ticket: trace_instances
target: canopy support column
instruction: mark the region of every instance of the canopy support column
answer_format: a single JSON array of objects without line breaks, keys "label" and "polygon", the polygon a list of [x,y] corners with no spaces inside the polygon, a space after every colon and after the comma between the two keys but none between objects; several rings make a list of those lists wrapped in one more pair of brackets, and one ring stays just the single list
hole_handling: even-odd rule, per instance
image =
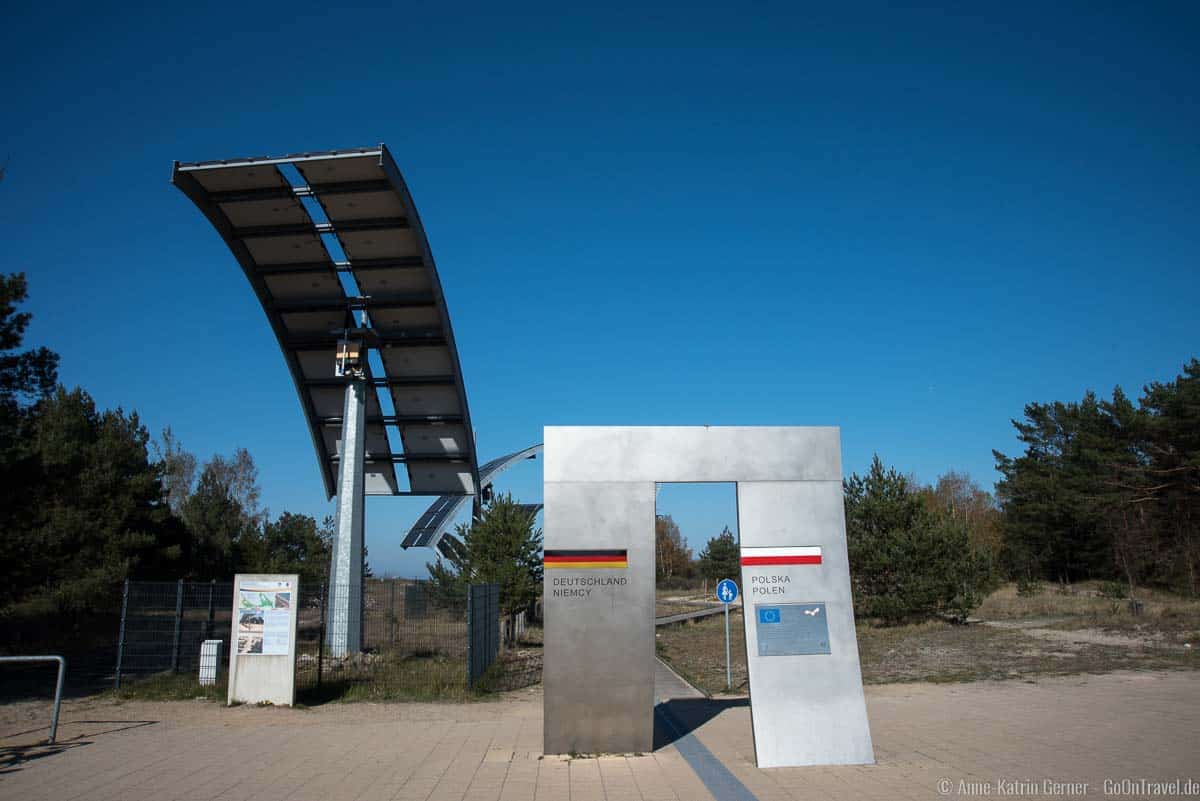
[{"label": "canopy support column", "polygon": [[360,377],[352,377],[347,381],[342,426],[341,458],[338,464],[338,486],[335,536],[332,549],[328,602],[327,648],[332,656],[339,657],[362,651],[362,587],[364,552],[364,518],[365,508],[364,485],[365,423],[367,382]]}]

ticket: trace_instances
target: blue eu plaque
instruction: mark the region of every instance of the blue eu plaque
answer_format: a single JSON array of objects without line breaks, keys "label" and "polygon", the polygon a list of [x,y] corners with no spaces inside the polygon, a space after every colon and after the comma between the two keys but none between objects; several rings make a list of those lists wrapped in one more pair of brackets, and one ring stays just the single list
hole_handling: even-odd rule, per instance
[{"label": "blue eu plaque", "polygon": [[800,655],[831,654],[824,602],[756,605],[758,655],[762,657]]}]

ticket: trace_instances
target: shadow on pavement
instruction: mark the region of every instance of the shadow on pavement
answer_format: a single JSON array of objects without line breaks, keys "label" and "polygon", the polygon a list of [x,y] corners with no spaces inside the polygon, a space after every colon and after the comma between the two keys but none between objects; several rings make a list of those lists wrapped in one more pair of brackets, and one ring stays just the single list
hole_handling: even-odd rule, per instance
[{"label": "shadow on pavement", "polygon": [[658,750],[674,743],[726,710],[736,708],[749,706],[749,698],[725,699],[692,698],[687,699],[674,699],[655,705],[653,750]]},{"label": "shadow on pavement", "polygon": [[20,746],[0,747],[0,776],[16,772],[26,763],[45,757],[52,756],[70,750],[91,744],[91,740],[79,740],[66,743],[58,743],[53,745],[43,744]]},{"label": "shadow on pavement", "polygon": [[[0,776],[16,772],[27,763],[46,757],[55,755],[84,746],[92,744],[95,740],[82,738],[93,738],[103,735],[154,725],[159,721],[137,720],[75,720],[61,724],[59,742],[52,744],[41,742],[34,744],[4,746],[0,744]],[[61,739],[63,727],[69,726],[74,727],[88,725],[112,725],[111,727],[98,730],[90,730],[65,741]],[[4,735],[8,739],[47,730],[45,726],[40,728]]]}]

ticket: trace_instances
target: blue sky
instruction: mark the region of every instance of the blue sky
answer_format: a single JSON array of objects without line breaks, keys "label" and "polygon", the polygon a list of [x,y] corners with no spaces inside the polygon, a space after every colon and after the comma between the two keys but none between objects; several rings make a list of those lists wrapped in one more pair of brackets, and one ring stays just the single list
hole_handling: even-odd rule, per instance
[{"label": "blue sky", "polygon": [[[154,432],[168,424],[200,457],[244,446],[256,457],[267,506],[322,515],[329,510],[291,383],[259,306],[217,234],[168,180],[171,162],[388,144],[405,174],[427,229],[450,306],[483,458],[539,442],[543,424],[841,425],[846,471],[864,469],[873,453],[928,482],[951,467],[993,483],[991,449],[1016,450],[1010,422],[1030,400],[1068,399],[1171,377],[1198,349],[1196,301],[1200,294],[1199,12],[1189,5],[1003,4],[976,11],[849,4],[402,5],[372,9],[303,4],[226,6],[18,4],[8,6],[0,33],[0,158],[9,160],[0,195],[5,270],[29,273],[35,319],[29,338],[62,354],[61,380],[86,387],[102,405],[136,409]],[[401,555],[396,543],[424,506],[419,498],[370,500],[366,534],[376,570],[419,574],[427,554]],[[697,548],[724,524],[721,497],[694,493],[670,510]],[[502,484],[527,500],[541,499],[538,463],[514,469]]]}]

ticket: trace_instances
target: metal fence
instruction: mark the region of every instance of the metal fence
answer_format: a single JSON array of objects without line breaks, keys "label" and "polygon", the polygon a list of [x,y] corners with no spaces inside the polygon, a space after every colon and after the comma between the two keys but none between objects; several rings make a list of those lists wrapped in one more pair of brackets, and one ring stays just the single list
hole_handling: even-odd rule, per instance
[{"label": "metal fence", "polygon": [[[201,642],[207,639],[229,639],[232,606],[232,584],[212,582],[152,582],[127,580],[124,585],[113,686],[120,688],[123,679],[133,676],[170,672],[194,673],[198,671]],[[228,663],[228,649],[220,649],[224,652],[223,665]]]},{"label": "metal fence", "polygon": [[[366,579],[363,587],[362,652],[334,658],[323,646],[327,610],[324,586],[308,592],[301,587],[297,639],[297,692],[304,693],[386,698],[451,696],[474,687],[497,659],[502,644],[498,585],[470,586],[466,599],[439,592],[430,582],[398,579]],[[232,583],[152,582],[126,581],[124,589],[112,685],[118,687],[131,678],[167,672],[197,674],[202,643],[208,639],[225,640],[220,650],[221,676],[227,672],[233,589]],[[527,660],[523,661],[520,676],[501,683],[505,685],[535,683],[541,676],[531,674]],[[524,615],[519,623],[505,621],[505,633],[512,646],[524,631]]]},{"label": "metal fence", "polygon": [[[297,697],[304,702],[350,697],[380,699],[465,697],[486,673],[485,690],[509,689],[537,683],[541,676],[541,634],[534,604],[526,614],[501,617],[496,590],[470,589],[470,597],[441,594],[431,582],[400,579],[365,579],[363,590],[362,652],[334,659],[322,646],[327,611],[323,586],[301,587],[298,610]],[[227,675],[233,601],[231,582],[130,581],[105,594],[91,609],[68,614],[48,611],[0,617],[0,654],[53,653],[65,655],[68,665],[65,692],[69,696],[93,693],[150,677],[198,677],[202,642],[208,639],[222,640],[219,654],[221,682]],[[0,681],[0,700],[49,696],[54,686],[53,670],[41,665],[9,665]]]},{"label": "metal fence", "polygon": [[394,698],[451,696],[468,688],[467,661],[469,635],[465,601],[440,593],[430,582],[398,579],[366,579],[363,588],[362,651],[335,658],[319,646],[326,608],[322,591],[319,607],[308,621],[302,616],[297,679],[297,691],[316,690],[319,695],[347,695],[384,700]]}]

